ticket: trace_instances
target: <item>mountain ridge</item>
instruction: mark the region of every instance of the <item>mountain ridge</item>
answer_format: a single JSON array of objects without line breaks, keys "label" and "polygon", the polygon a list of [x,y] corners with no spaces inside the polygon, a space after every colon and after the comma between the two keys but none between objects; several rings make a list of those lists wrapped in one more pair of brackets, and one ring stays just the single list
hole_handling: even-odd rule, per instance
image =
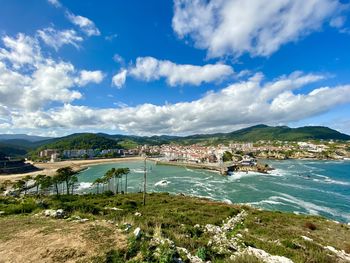
[{"label": "mountain ridge", "polygon": [[257,125],[226,133],[200,134],[185,136],[158,135],[150,136],[124,135],[118,134],[113,135],[104,133],[76,133],[61,137],[53,138],[40,137],[44,140],[34,141],[30,141],[23,139],[18,139],[0,140],[0,151],[6,154],[15,153],[18,155],[31,151],[36,150],[36,151],[50,148],[56,148],[60,150],[67,149],[92,149],[97,148],[101,149],[112,148],[133,148],[143,144],[153,145],[157,145],[174,143],[187,145],[199,143],[207,145],[216,145],[222,143],[227,143],[232,141],[249,142],[254,142],[262,140],[269,141],[279,140],[282,141],[296,141],[319,140],[341,140],[343,141],[350,140],[350,136],[327,127],[321,126],[307,126],[295,128],[291,128],[287,126],[270,126],[263,124]]}]

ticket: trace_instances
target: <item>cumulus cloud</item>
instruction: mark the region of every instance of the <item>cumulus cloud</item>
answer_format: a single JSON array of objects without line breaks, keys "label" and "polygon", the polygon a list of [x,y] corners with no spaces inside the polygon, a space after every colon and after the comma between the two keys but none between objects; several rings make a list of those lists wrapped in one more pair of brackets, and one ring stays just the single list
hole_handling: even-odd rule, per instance
[{"label": "cumulus cloud", "polygon": [[57,51],[58,49],[64,45],[68,44],[72,45],[77,48],[80,47],[78,43],[83,41],[83,38],[77,35],[76,31],[71,29],[69,30],[64,30],[60,31],[55,29],[51,27],[42,30],[38,30],[37,32],[40,38],[48,45],[52,47]]},{"label": "cumulus cloud", "polygon": [[127,75],[131,76],[137,79],[149,82],[149,81],[158,80],[161,78],[165,79],[168,85],[173,86],[189,84],[197,86],[202,84],[221,80],[233,74],[234,72],[231,66],[219,63],[215,64],[208,64],[201,66],[186,64],[177,64],[168,60],[159,60],[153,57],[137,57],[135,65],[129,67],[127,71],[123,70],[113,77],[113,83],[115,86],[120,87],[124,84]]},{"label": "cumulus cloud", "polygon": [[265,82],[263,74],[257,74],[247,80],[233,84],[217,92],[211,92],[197,100],[164,105],[142,104],[134,107],[128,106],[117,108],[96,109],[85,106],[74,106],[66,103],[63,107],[53,108],[45,112],[39,110],[28,115],[13,115],[11,124],[17,127],[22,127],[34,129],[46,128],[69,129],[81,128],[98,130],[103,129],[122,131],[133,134],[180,134],[205,133],[223,131],[229,131],[241,127],[262,123],[275,124],[286,123],[317,115],[327,111],[338,105],[350,102],[350,85],[331,87],[323,87],[317,88],[306,94],[300,93],[299,89],[309,84],[322,80],[324,76],[297,72],[286,76],[282,76],[270,82]]},{"label": "cumulus cloud", "polygon": [[[172,25],[174,30],[180,38],[189,37],[193,40],[196,47],[203,49],[208,49],[208,57],[219,57],[225,55],[230,55],[239,56],[246,52],[254,56],[267,56],[278,50],[281,46],[289,42],[296,41],[304,36],[321,29],[324,22],[329,20],[342,9],[342,4],[336,0],[288,0],[282,1],[260,0],[214,0],[210,1],[202,0],[174,0],[174,14]],[[338,26],[343,22],[338,19],[333,21],[333,25]]]},{"label": "cumulus cloud", "polygon": [[78,26],[87,36],[98,36],[101,34],[99,30],[96,26],[94,22],[87,18],[79,15],[74,15],[73,13],[69,12],[66,13],[68,19],[74,24]]},{"label": "cumulus cloud", "polygon": [[78,79],[77,80],[77,84],[80,86],[84,86],[90,83],[94,83],[98,84],[101,83],[104,78],[104,73],[103,75],[102,71],[92,71],[82,70]]},{"label": "cumulus cloud", "polygon": [[124,84],[126,80],[127,72],[127,70],[126,69],[122,69],[120,72],[113,76],[112,81],[112,85],[118,88],[121,88]]},{"label": "cumulus cloud", "polygon": [[99,83],[102,79],[102,72],[98,71],[77,71],[72,64],[68,62],[58,61],[46,57],[41,53],[38,41],[31,37],[21,34],[14,38],[5,35],[2,39],[5,47],[0,49],[0,106],[4,107],[11,112],[11,118],[15,118],[18,114],[22,115],[29,112],[36,112],[43,109],[53,102],[64,104],[69,103],[82,97],[81,93],[73,88],[77,85],[85,85],[90,82]]},{"label": "cumulus cloud", "polygon": [[0,48],[0,60],[6,60],[12,64],[14,68],[18,69],[19,68],[26,65],[31,65],[35,66],[42,62],[41,52],[40,47],[37,40],[31,37],[25,35],[21,33],[19,33],[16,38],[12,38],[8,36],[1,37],[5,48]]}]

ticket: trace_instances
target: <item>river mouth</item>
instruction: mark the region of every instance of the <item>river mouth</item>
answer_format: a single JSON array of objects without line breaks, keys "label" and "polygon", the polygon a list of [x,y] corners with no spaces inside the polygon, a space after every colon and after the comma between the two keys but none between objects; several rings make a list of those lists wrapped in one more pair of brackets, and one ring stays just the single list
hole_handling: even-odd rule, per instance
[{"label": "river mouth", "polygon": [[[242,203],[265,209],[289,212],[300,214],[307,214],[318,215],[342,222],[350,222],[350,161],[316,161],[296,160],[276,161],[270,160],[266,162],[276,169],[268,175],[251,172],[247,173],[241,172],[225,177],[209,171],[162,165],[157,165],[153,162],[147,162],[147,192],[168,192],[172,194],[177,194],[181,193],[186,195],[202,197],[229,203]],[[130,169],[128,177],[128,192],[136,192],[141,191],[143,184],[143,162],[137,161],[93,165],[79,174],[79,182],[78,193],[96,192],[97,188],[91,184],[95,179],[103,176],[108,169],[126,167]],[[124,177],[121,184],[125,183]]]}]

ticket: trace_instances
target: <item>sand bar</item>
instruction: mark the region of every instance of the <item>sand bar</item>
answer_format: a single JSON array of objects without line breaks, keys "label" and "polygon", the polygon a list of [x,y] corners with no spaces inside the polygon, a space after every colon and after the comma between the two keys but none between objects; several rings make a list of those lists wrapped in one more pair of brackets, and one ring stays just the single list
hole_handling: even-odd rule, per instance
[{"label": "sand bar", "polygon": [[60,168],[69,166],[73,168],[74,170],[78,171],[86,168],[90,166],[95,165],[106,163],[110,163],[130,161],[134,161],[143,160],[143,157],[126,157],[124,158],[117,158],[99,159],[77,160],[69,160],[51,163],[49,162],[45,163],[39,162],[33,162],[32,164],[40,169],[39,171],[21,174],[16,174],[0,175],[0,183],[6,180],[14,181],[19,179],[27,175],[34,176],[38,174],[43,174],[51,176],[55,174],[56,170]]}]

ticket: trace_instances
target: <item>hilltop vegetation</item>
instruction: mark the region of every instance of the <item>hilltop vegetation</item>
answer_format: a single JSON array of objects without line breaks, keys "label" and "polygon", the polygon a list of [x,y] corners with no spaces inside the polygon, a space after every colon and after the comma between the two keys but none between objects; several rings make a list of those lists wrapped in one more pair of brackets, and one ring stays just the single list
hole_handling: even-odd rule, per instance
[{"label": "hilltop vegetation", "polygon": [[277,140],[284,141],[330,140],[350,140],[350,136],[326,127],[316,126],[312,126],[296,128],[290,128],[286,126],[281,126],[273,127],[265,125],[258,125],[229,133],[205,134],[194,135],[182,137],[174,136],[153,136],[149,137],[145,136],[112,135],[101,133],[96,134],[88,133],[78,133],[63,137],[50,139],[30,141],[21,139],[0,140],[0,151],[11,156],[17,156],[24,155],[31,151],[35,150],[35,153],[44,149],[56,149],[60,150],[73,149],[109,149],[118,148],[131,149],[141,145],[157,145],[174,143],[188,145],[198,143],[208,145],[215,145],[234,141],[239,142],[254,142],[262,140],[269,141],[273,141]]},{"label": "hilltop vegetation", "polygon": [[98,134],[85,133],[83,134],[74,134],[60,138],[53,139],[44,144],[37,149],[36,152],[40,151],[44,149],[56,149],[60,151],[74,149],[115,149],[122,148],[118,141],[111,139],[105,137]]},{"label": "hilltop vegetation", "polygon": [[[113,195],[108,193],[97,195],[71,196],[26,197],[18,199],[7,197],[0,197],[0,210],[4,211],[0,219],[0,259],[18,261],[25,258],[26,262],[162,262],[178,262],[175,258],[180,258],[185,262],[204,262],[208,260],[214,263],[225,262],[263,262],[261,257],[253,253],[262,250],[271,255],[284,257],[297,262],[323,263],[328,262],[346,262],[346,252],[350,254],[350,244],[348,238],[350,234],[349,226],[332,222],[320,217],[268,211],[262,211],[247,207],[225,204],[204,199],[170,195],[165,193],[154,193],[147,195],[146,207],[142,205],[142,194]],[[65,219],[53,219],[42,214],[44,209],[63,209]]]}]

